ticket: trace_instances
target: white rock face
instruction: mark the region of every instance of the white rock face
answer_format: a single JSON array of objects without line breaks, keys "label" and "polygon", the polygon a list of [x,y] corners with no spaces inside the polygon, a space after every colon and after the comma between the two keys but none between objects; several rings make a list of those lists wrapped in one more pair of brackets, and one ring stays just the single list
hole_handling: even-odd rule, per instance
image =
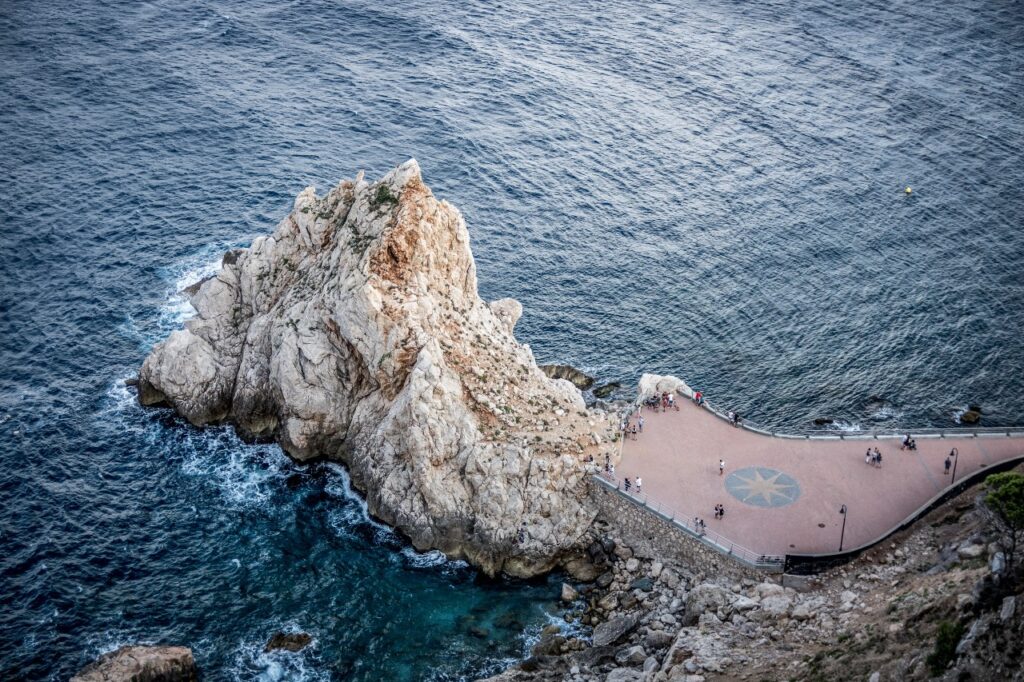
[{"label": "white rock face", "polygon": [[644,399],[653,395],[659,395],[664,392],[675,393],[688,398],[692,398],[694,394],[693,390],[683,381],[676,377],[668,375],[664,376],[644,373],[641,377],[638,383],[638,391],[640,399]]},{"label": "white rock face", "polygon": [[244,437],[275,437],[289,454],[299,460],[322,456],[347,462],[355,485],[366,493],[371,512],[406,533],[418,549],[438,548],[454,558],[465,558],[489,574],[534,575],[579,557],[577,545],[596,513],[585,496],[585,457],[603,458],[603,445],[595,445],[588,422],[602,416],[587,413],[581,394],[568,381],[550,380],[537,368],[531,351],[512,336],[523,307],[511,298],[487,304],[478,296],[475,266],[464,221],[455,207],[434,198],[411,160],[371,185],[360,175],[317,197],[312,187],[299,194],[292,211],[270,236],[257,238],[249,248],[226,253],[220,273],[200,286],[191,301],[199,314],[153,349],[140,370],[139,399],[145,405],[168,404],[196,426],[230,420]]}]

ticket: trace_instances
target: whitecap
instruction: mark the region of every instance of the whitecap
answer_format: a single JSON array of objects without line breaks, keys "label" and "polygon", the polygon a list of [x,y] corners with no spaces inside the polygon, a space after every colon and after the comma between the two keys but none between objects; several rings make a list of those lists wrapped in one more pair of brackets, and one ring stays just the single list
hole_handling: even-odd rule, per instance
[{"label": "whitecap", "polygon": [[[239,643],[233,662],[226,672],[230,679],[247,681],[256,680],[262,682],[277,682],[286,680],[300,682],[325,682],[331,679],[330,673],[317,657],[317,640],[315,636],[310,644],[298,652],[279,650],[269,652],[263,651],[267,639],[248,639]],[[294,633],[304,631],[294,623],[290,622],[284,625],[269,624],[261,630],[268,640],[271,633],[278,632]]]},{"label": "whitecap", "polygon": [[826,430],[831,430],[845,432],[858,432],[863,430],[861,424],[854,422],[849,422],[841,419],[837,419],[826,426]]}]

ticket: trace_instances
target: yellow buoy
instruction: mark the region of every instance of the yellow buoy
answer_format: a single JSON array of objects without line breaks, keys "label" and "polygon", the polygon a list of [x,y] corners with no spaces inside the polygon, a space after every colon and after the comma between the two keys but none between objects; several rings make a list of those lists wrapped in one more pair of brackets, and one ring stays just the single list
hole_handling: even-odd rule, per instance
[{"label": "yellow buoy", "polygon": [[906,187],[905,192],[908,196],[909,195],[912,193],[912,188],[908,186],[909,187]]}]

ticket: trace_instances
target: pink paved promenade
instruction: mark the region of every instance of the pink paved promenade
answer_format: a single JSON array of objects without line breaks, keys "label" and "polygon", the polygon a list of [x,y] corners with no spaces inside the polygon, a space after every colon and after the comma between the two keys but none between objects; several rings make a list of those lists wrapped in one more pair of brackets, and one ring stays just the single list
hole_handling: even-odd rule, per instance
[{"label": "pink paved promenade", "polygon": [[[767,436],[736,427],[684,398],[678,398],[680,411],[657,412],[643,408],[644,428],[636,441],[627,436],[616,472],[616,479],[643,477],[641,498],[689,526],[695,516],[703,518],[710,536],[715,533],[756,554],[831,553],[839,550],[842,515],[838,512],[844,503],[848,510],[843,547],[847,551],[877,540],[950,485],[951,476],[944,474],[944,461],[954,446],[959,452],[956,474],[957,482],[986,467],[1024,455],[1024,437],[1002,436],[917,438],[917,451],[901,451],[899,438],[828,440],[807,440]],[[884,457],[880,468],[865,463],[866,448],[877,447]],[[725,516],[719,520],[714,518],[714,505],[725,505]],[[726,460],[724,475],[719,475],[719,458]]]}]

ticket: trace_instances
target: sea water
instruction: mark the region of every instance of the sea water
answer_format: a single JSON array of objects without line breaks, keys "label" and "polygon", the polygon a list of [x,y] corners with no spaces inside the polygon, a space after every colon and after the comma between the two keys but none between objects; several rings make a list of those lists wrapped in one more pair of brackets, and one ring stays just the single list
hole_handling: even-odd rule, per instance
[{"label": "sea water", "polygon": [[[414,156],[434,193],[461,208],[469,226],[483,297],[514,296],[526,307],[516,333],[542,361],[566,362],[628,388],[644,370],[679,374],[717,403],[761,424],[800,429],[819,416],[837,419],[837,428],[951,426],[969,404],[981,404],[987,425],[1024,424],[1024,163],[1024,23],[1014,3],[873,2],[301,2],[0,3],[0,647],[0,678],[62,680],[98,654],[130,641],[191,645],[207,679],[458,679],[485,675],[524,655],[545,624],[562,620],[557,576],[528,583],[486,581],[465,564],[414,552],[400,536],[370,519],[337,464],[294,465],[274,445],[244,446],[228,428],[193,429],[163,410],[141,410],[125,386],[150,348],[191,314],[180,289],[214,270],[221,253],[271,231],[304,186],[322,190],[364,168],[371,178]],[[262,653],[263,644],[277,630],[309,632],[315,643],[302,653]]]}]

